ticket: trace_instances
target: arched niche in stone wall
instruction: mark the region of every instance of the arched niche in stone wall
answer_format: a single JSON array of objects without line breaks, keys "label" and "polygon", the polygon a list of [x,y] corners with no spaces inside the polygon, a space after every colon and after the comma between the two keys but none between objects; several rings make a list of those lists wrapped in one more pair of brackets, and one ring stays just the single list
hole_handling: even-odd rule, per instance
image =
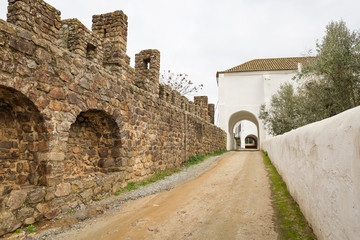
[{"label": "arched niche in stone wall", "polygon": [[257,147],[258,149],[260,145],[259,122],[256,116],[252,113],[248,111],[240,111],[233,113],[230,117],[228,123],[228,130],[230,145],[230,149],[228,150],[236,150],[236,147],[234,135],[234,128],[236,124],[237,123],[241,121],[246,120],[251,122],[255,124],[257,128],[257,135],[259,136],[257,140]]},{"label": "arched niche in stone wall", "polygon": [[44,119],[33,102],[20,92],[12,88],[0,86],[0,185],[14,184],[23,185],[42,185],[46,184],[46,162],[41,162],[40,154],[48,151],[48,134],[44,125]]},{"label": "arched niche in stone wall", "polygon": [[121,148],[120,129],[114,118],[112,116],[101,110],[90,110],[88,111],[82,112],[77,116],[76,121],[72,124],[70,128],[65,157],[64,170],[64,179],[67,180],[86,177],[95,172],[103,172],[120,171],[125,164],[122,157]]}]

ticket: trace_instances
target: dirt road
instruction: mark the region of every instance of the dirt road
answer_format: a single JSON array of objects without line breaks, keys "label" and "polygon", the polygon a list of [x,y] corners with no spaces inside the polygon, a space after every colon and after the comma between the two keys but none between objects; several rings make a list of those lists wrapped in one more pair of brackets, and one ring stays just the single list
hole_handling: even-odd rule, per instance
[{"label": "dirt road", "polygon": [[62,239],[83,239],[90,240],[94,239],[120,240],[157,239],[161,240],[194,239],[212,240],[249,239],[277,239],[277,234],[274,229],[273,217],[274,213],[271,206],[269,182],[260,152],[233,152],[225,156],[216,166],[195,179],[171,190],[137,200],[123,206],[121,210],[114,215],[100,218],[76,233],[72,232],[62,236]]}]

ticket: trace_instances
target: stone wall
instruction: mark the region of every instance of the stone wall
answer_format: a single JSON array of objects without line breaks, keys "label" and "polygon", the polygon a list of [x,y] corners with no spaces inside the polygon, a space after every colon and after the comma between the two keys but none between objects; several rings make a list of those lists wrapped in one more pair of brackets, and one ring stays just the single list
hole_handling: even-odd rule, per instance
[{"label": "stone wall", "polygon": [[112,194],[130,181],[140,181],[152,175],[157,171],[177,167],[192,155],[212,152],[225,147],[225,133],[208,121],[213,118],[213,111],[209,114],[206,97],[201,97],[201,104],[192,102],[167,86],[159,86],[160,53],[156,50],[144,50],[137,55],[135,69],[129,65],[130,59],[126,54],[127,28],[127,16],[121,11],[93,16],[93,32],[89,30],[76,19],[61,20],[59,11],[40,0],[9,0],[8,22],[0,20],[0,226],[0,236],[21,226],[47,219],[51,219],[59,214]]},{"label": "stone wall", "polygon": [[335,116],[297,129],[263,142],[263,147],[268,154],[272,162],[286,183],[290,193],[299,205],[304,215],[312,227],[318,239],[328,240],[343,239],[357,239],[360,235],[359,221],[360,217],[360,123],[360,107],[356,107]]}]

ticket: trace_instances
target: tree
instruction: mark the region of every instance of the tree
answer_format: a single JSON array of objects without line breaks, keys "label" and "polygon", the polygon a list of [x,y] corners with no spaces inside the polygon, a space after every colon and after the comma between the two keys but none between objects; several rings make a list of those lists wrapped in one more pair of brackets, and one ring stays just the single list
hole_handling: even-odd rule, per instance
[{"label": "tree", "polygon": [[188,79],[188,75],[186,74],[177,74],[173,73],[169,70],[164,72],[164,74],[161,74],[160,78],[160,82],[161,84],[165,84],[171,87],[172,90],[175,90],[179,92],[183,96],[192,94],[193,93],[197,92],[203,88],[203,84],[198,85],[194,85],[192,81]]},{"label": "tree", "polygon": [[338,22],[330,22],[326,28],[326,33],[321,43],[317,43],[317,58],[313,63],[304,68],[304,73],[299,76],[300,81],[310,75],[313,75],[317,77],[317,84],[321,86],[321,98],[326,99],[326,105],[324,109],[327,111],[329,116],[331,116],[353,107],[360,105],[360,35],[359,31],[355,31],[351,32],[346,26],[345,22],[342,20]]},{"label": "tree", "polygon": [[290,130],[298,127],[302,125],[301,112],[301,107],[300,98],[295,92],[292,84],[286,83],[281,85],[277,93],[272,96],[270,108],[266,108],[265,104],[261,104],[259,118],[262,119],[266,129],[268,130],[270,134],[275,135],[281,134]]},{"label": "tree", "polygon": [[338,22],[330,22],[326,28],[326,34],[320,43],[316,44],[317,55],[315,60],[304,67],[302,72],[296,76],[299,85],[295,92],[291,85],[286,84],[281,86],[279,90],[272,98],[268,107],[264,104],[261,106],[259,118],[263,120],[267,129],[271,134],[276,135],[281,134],[290,130],[337,114],[341,112],[354,107],[360,105],[360,36],[359,31],[351,32],[346,26],[345,22],[340,21]]}]

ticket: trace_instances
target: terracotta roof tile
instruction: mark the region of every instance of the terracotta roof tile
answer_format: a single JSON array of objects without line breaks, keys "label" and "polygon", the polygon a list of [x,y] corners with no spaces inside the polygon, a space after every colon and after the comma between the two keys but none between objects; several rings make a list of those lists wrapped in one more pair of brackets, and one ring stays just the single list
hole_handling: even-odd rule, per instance
[{"label": "terracotta roof tile", "polygon": [[255,59],[229,69],[218,73],[244,72],[255,71],[265,71],[286,70],[294,70],[298,69],[298,63],[301,63],[303,65],[313,61],[316,57],[293,57],[291,58],[279,58],[259,59]]}]

